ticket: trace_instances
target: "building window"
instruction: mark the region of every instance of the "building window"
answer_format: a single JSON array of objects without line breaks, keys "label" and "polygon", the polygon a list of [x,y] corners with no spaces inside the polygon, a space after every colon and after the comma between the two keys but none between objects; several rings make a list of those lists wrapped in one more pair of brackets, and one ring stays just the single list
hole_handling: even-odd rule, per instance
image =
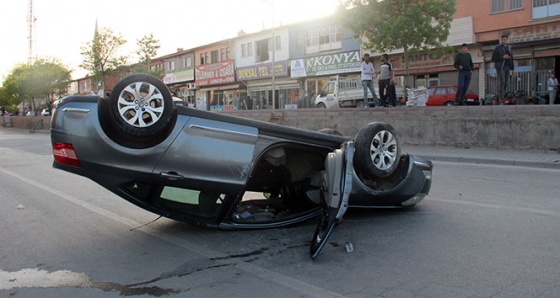
[{"label": "building window", "polygon": [[505,0],[491,0],[491,13],[502,12],[503,12],[505,8],[504,4]]},{"label": "building window", "polygon": [[215,51],[211,51],[211,63],[215,63],[219,62],[218,51],[219,50],[213,50]]},{"label": "building window", "polygon": [[243,58],[248,57],[247,48],[247,44],[241,44],[241,57]]},{"label": "building window", "polygon": [[183,68],[190,68],[192,65],[191,57],[183,57]]},{"label": "building window", "polygon": [[175,61],[168,61],[167,64],[168,67],[167,68],[168,71],[172,71],[175,70]]},{"label": "building window", "polygon": [[253,49],[252,42],[248,42],[250,43],[247,43],[247,53],[248,57],[254,56],[253,55]]},{"label": "building window", "polygon": [[220,51],[220,53],[221,61],[225,61],[229,59],[228,58],[227,52],[228,48],[222,48]]},{"label": "building window", "polygon": [[547,18],[548,17],[556,16],[560,15],[560,0],[533,0],[533,19]]},{"label": "building window", "polygon": [[509,10],[523,9],[523,0],[509,0]]},{"label": "building window", "polygon": [[269,59],[269,39],[265,39],[256,42],[256,53],[255,62],[259,62],[268,61]]},{"label": "building window", "polygon": [[206,63],[205,58],[205,57],[204,53],[201,53],[200,56],[200,65],[204,65]]},{"label": "building window", "polygon": [[336,49],[341,47],[342,34],[342,30],[338,25],[333,25],[310,29],[303,34],[298,34],[296,41],[297,45],[299,46],[303,43],[305,47],[309,48],[310,47],[320,46],[324,50],[331,50]]}]

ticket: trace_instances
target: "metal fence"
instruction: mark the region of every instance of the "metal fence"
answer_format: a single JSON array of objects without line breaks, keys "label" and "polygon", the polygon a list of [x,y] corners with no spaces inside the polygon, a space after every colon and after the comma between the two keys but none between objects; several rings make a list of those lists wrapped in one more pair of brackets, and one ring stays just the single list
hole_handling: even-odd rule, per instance
[{"label": "metal fence", "polygon": [[[515,74],[511,76],[509,84],[511,93],[512,92],[523,90],[529,98],[530,97],[543,96],[547,91],[547,82],[549,75],[549,70],[541,70],[539,71],[533,71],[515,72]],[[485,97],[490,98],[497,94],[498,86],[498,79],[496,73],[492,72],[493,73],[487,73],[486,78],[486,88]]]}]

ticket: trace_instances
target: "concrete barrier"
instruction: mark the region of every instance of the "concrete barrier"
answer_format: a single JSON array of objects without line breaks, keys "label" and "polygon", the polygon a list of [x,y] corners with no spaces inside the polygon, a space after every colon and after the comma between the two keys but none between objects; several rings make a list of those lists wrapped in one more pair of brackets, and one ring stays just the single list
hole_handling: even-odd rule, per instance
[{"label": "concrete barrier", "polygon": [[373,109],[309,109],[287,110],[234,111],[222,112],[241,117],[256,119],[264,121],[279,122],[284,125],[312,130],[317,130],[325,128],[332,128],[336,129],[345,135],[355,135],[361,126],[367,123],[377,121],[389,123],[395,127],[403,144],[410,145],[446,146],[515,149],[555,150],[560,152],[560,105],[515,105],[513,106],[471,106],[449,107],[404,107]]},{"label": "concrete barrier", "polygon": [[[512,149],[555,150],[560,152],[560,105],[515,105],[513,106],[471,106],[449,107],[404,107],[371,109],[316,109],[228,111],[222,111],[221,113],[294,127],[316,131],[325,128],[334,128],[345,135],[354,136],[364,124],[377,121],[388,123],[396,127],[401,143],[407,145],[471,147],[502,149]],[[30,129],[39,124],[44,129],[50,128],[50,117],[32,117],[16,116],[11,118],[12,127]]]}]

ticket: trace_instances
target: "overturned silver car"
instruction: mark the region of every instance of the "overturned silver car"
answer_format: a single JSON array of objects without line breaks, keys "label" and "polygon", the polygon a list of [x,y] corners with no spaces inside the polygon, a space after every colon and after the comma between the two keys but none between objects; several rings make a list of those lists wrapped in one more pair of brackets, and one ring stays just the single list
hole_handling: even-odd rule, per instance
[{"label": "overturned silver car", "polygon": [[221,228],[274,228],[317,218],[319,223],[311,242],[310,254],[313,259],[318,255],[335,225],[340,222],[347,208],[408,207],[418,203],[430,192],[432,163],[428,160],[401,152],[398,137],[393,127],[384,123],[371,123],[362,127],[354,138],[321,132],[310,131],[175,105],[167,86],[154,76],[136,73],[121,80],[107,99],[94,96],[72,96],[64,98],[53,113],[51,135],[54,159],[53,166],[88,178],[135,205],[155,213],[175,220]]}]

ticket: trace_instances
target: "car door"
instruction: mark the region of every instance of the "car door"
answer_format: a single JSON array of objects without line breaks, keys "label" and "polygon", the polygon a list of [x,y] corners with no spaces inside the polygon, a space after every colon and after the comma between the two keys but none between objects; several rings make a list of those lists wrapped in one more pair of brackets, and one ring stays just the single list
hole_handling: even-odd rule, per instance
[{"label": "car door", "polygon": [[321,184],[321,201],[322,211],[319,222],[314,233],[310,246],[310,255],[312,259],[316,258],[325,245],[335,226],[342,221],[342,218],[347,209],[352,186],[352,179],[354,146],[353,142],[347,142],[343,148],[329,153],[325,161],[325,172]]},{"label": "car door", "polygon": [[444,105],[447,100],[447,92],[446,87],[436,87],[433,93],[433,97],[432,95],[429,100],[431,105],[435,106],[439,106]]}]

